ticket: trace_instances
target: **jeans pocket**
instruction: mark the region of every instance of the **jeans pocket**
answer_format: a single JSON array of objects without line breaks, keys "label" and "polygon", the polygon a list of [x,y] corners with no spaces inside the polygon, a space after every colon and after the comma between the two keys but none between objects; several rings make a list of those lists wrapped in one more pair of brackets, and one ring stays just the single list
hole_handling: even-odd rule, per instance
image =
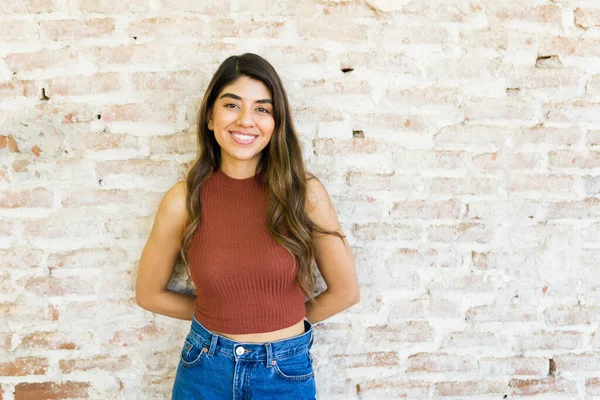
[{"label": "jeans pocket", "polygon": [[199,346],[193,342],[187,337],[181,352],[180,360],[181,364],[185,367],[190,368],[197,366],[202,360],[205,354],[205,348]]},{"label": "jeans pocket", "polygon": [[273,367],[278,376],[286,380],[299,381],[305,381],[310,379],[314,376],[312,356],[310,354],[310,350],[307,350],[296,353],[290,357],[274,360]]}]

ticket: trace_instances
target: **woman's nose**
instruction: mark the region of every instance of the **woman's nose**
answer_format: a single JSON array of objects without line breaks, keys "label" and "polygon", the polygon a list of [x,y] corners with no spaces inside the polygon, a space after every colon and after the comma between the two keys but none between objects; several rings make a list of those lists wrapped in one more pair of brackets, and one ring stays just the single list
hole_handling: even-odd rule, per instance
[{"label": "woman's nose", "polygon": [[251,126],[254,124],[254,120],[251,109],[245,107],[241,109],[238,119],[238,124],[242,126]]}]

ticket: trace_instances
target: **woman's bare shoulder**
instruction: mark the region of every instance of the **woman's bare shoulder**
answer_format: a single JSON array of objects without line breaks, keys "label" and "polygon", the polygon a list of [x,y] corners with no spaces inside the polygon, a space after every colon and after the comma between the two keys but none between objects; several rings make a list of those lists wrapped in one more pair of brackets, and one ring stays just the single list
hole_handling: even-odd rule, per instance
[{"label": "woman's bare shoulder", "polygon": [[165,214],[180,221],[184,221],[187,220],[187,209],[186,205],[187,199],[187,185],[186,181],[178,181],[166,192],[161,202],[160,207]]}]

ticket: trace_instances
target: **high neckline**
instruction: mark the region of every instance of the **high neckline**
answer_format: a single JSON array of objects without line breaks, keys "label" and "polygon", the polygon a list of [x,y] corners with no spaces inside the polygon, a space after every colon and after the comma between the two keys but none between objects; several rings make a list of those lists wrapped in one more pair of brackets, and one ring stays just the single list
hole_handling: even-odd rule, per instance
[{"label": "high neckline", "polygon": [[215,175],[219,177],[222,182],[229,186],[247,186],[257,181],[257,177],[256,175],[246,178],[238,179],[240,178],[235,178],[230,176],[219,167],[215,171]]}]

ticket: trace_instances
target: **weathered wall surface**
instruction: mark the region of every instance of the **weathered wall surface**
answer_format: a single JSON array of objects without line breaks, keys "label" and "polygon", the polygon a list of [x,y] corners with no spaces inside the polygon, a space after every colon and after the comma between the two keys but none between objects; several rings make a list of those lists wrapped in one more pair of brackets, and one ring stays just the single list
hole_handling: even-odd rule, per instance
[{"label": "weathered wall surface", "polygon": [[503,398],[600,399],[600,239],[600,4],[596,1],[493,0],[221,1],[167,0],[0,0],[0,399],[84,398],[95,399],[168,399],[188,322],[152,314],[135,306],[134,287],[138,261],[161,196],[185,171],[185,166],[195,155],[195,112],[212,73],[227,56],[249,51],[262,54],[276,66],[286,85],[309,168],[325,182],[354,251],[361,284],[362,303],[316,327],[314,354],[319,396],[323,399],[410,399]]}]

